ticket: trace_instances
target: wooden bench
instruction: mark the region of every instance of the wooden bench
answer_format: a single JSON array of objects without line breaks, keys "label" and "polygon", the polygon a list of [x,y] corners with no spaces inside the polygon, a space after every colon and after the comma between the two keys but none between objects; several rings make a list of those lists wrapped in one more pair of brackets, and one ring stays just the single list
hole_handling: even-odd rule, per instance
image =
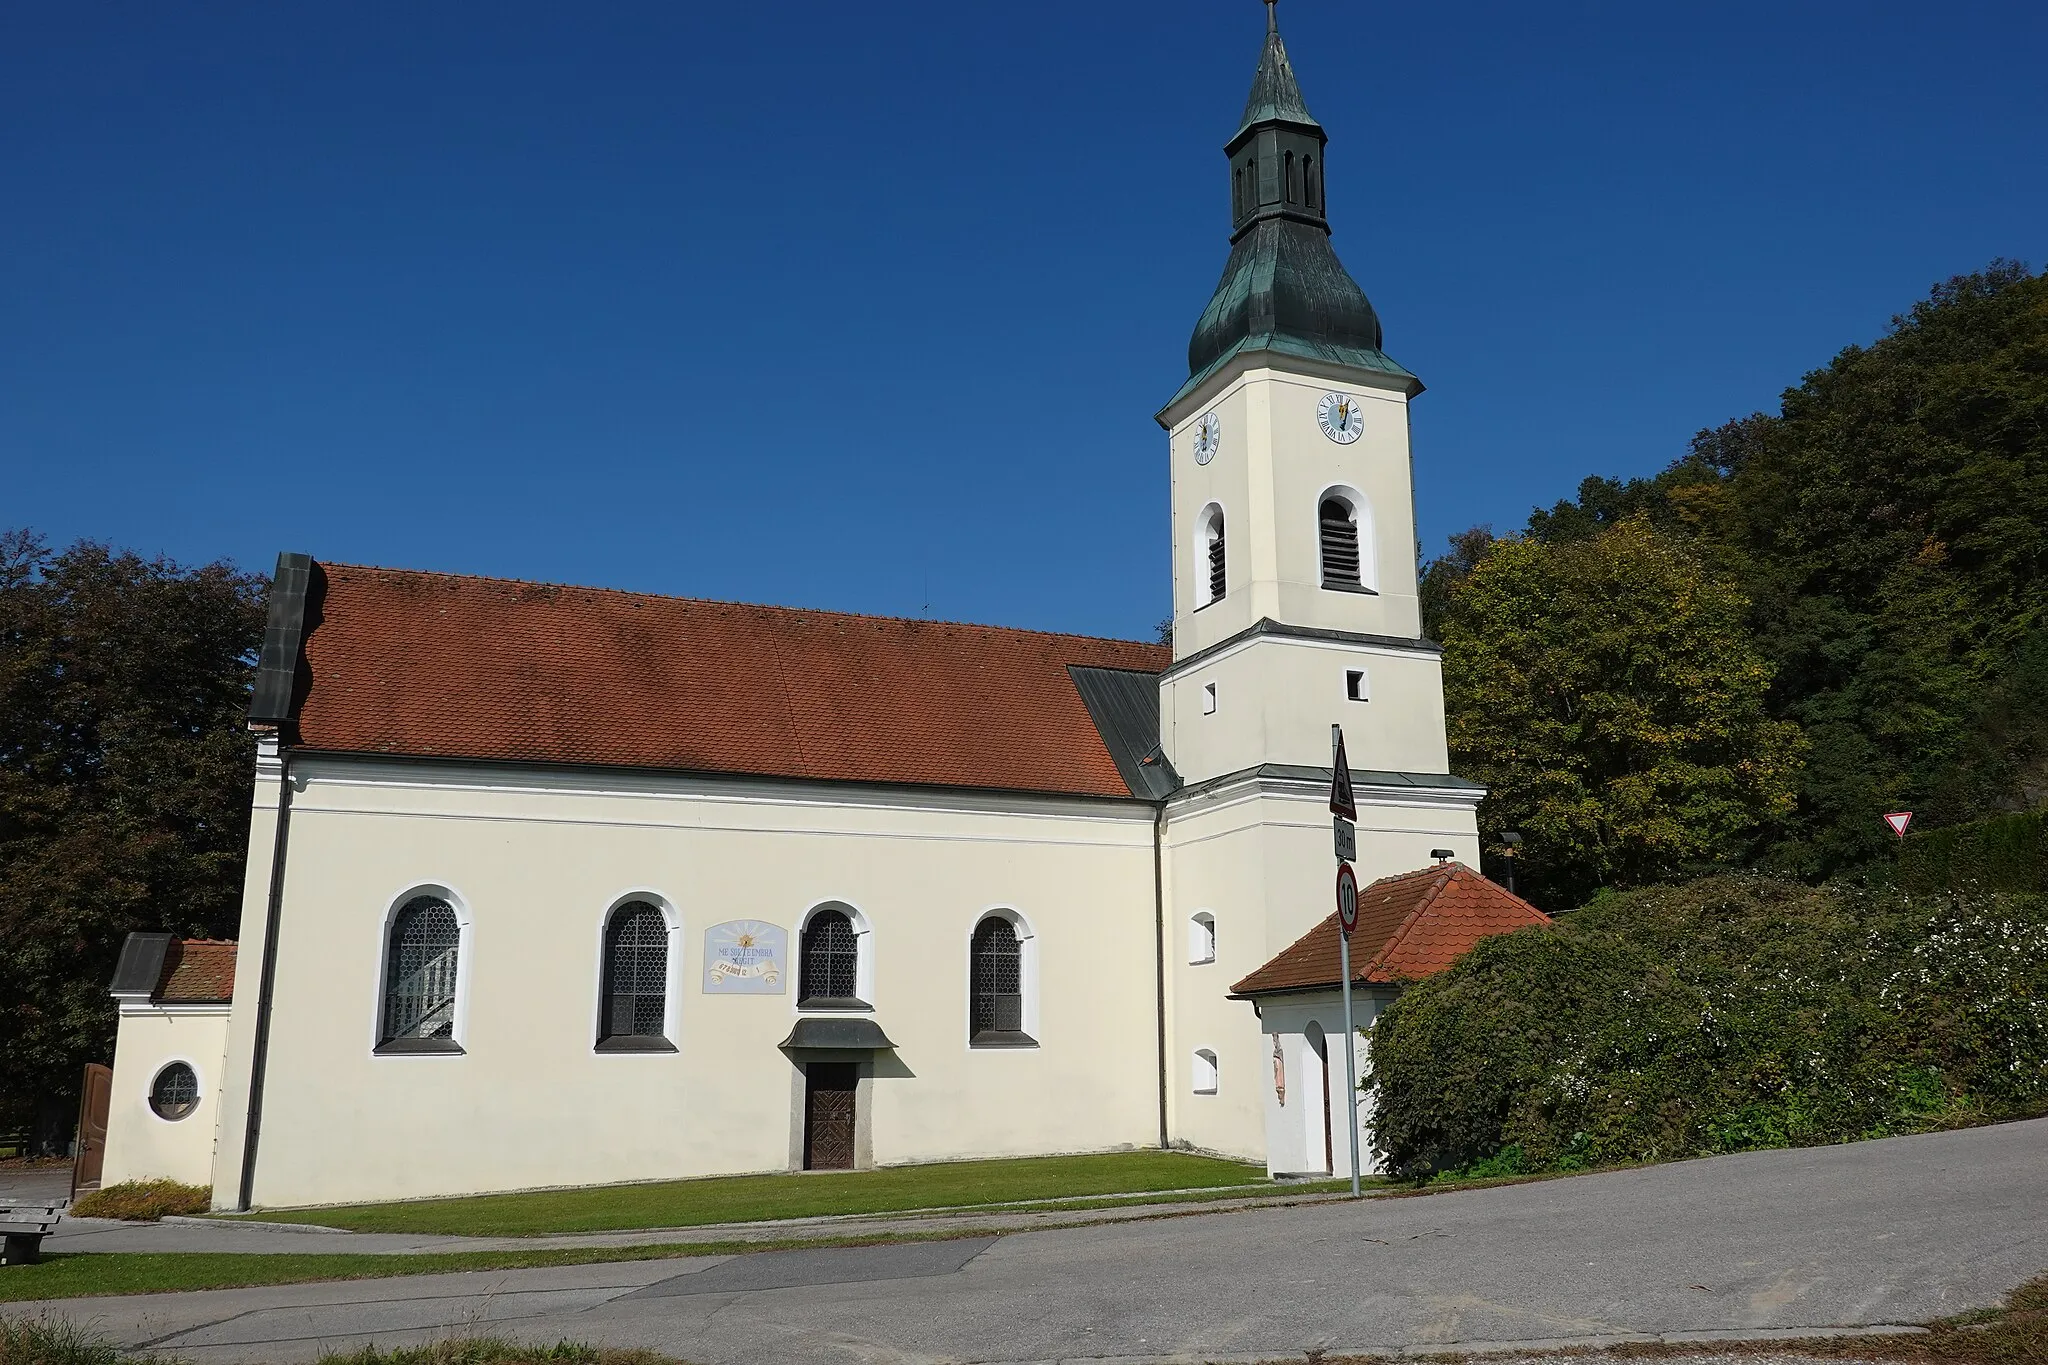
[{"label": "wooden bench", "polygon": [[40,1242],[57,1224],[66,1205],[63,1201],[45,1203],[0,1203],[0,1259],[0,1265],[36,1264],[40,1258]]}]

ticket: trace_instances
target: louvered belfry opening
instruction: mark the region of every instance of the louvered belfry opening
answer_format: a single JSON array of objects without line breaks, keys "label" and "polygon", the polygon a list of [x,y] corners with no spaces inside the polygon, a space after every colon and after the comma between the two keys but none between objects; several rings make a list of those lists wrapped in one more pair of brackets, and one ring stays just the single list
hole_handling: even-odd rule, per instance
[{"label": "louvered belfry opening", "polygon": [[815,914],[806,926],[802,939],[799,1004],[832,1003],[858,1003],[858,949],[857,936],[849,916],[839,910],[825,909]]},{"label": "louvered belfry opening", "polygon": [[1219,511],[1213,518],[1209,526],[1207,547],[1208,563],[1208,602],[1221,601],[1225,594],[1226,578],[1224,519]]},{"label": "louvered belfry opening", "polygon": [[1319,511],[1319,524],[1323,582],[1355,586],[1361,585],[1361,560],[1357,525],[1350,508],[1338,498],[1328,498],[1322,502]]},{"label": "louvered belfry opening", "polygon": [[665,1012],[669,946],[667,921],[657,905],[634,900],[616,909],[607,927],[602,1038],[662,1038],[665,1033]]},{"label": "louvered belfry opening", "polygon": [[419,895],[406,902],[394,919],[388,947],[383,1039],[421,1038],[452,1039],[458,965],[460,926],[451,904],[437,896]]},{"label": "louvered belfry opening", "polygon": [[1021,948],[1013,925],[1000,918],[989,918],[976,927],[971,953],[972,1043],[997,1042],[1023,1037],[1023,1009]]}]

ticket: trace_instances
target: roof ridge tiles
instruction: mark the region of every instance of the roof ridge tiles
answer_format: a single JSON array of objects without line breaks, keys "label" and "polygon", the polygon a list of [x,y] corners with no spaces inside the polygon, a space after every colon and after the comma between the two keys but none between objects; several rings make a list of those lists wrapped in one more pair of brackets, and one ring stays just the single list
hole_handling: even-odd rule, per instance
[{"label": "roof ridge tiles", "polygon": [[842,611],[831,609],[639,591],[596,585],[352,563],[319,559],[314,562],[324,569],[518,588],[534,588],[714,607],[723,607],[860,622],[943,627],[1008,635],[1028,635],[1046,638],[1132,646],[1149,650],[1165,650],[1171,647],[1152,641],[977,622]]},{"label": "roof ridge tiles", "polygon": [[[1464,864],[1454,861],[1379,878],[1360,892],[1360,925],[1353,937],[1383,934],[1379,949],[1362,964],[1353,956],[1353,982],[1399,987],[1406,980],[1428,976],[1445,967],[1485,937],[1526,926],[1550,923],[1547,915]],[[1233,998],[1335,989],[1342,983],[1336,965],[1339,928],[1334,912],[1316,922],[1294,942],[1231,987]],[[1385,911],[1400,909],[1401,919],[1387,927]],[[1454,885],[1465,890],[1447,903],[1445,895]]]}]

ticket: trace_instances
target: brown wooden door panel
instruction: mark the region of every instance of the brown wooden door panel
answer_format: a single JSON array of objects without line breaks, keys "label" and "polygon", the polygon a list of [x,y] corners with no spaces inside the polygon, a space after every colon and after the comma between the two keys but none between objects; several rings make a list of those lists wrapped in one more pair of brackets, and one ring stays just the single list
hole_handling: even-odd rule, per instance
[{"label": "brown wooden door panel", "polygon": [[78,1146],[74,1161],[71,1192],[73,1196],[98,1189],[102,1178],[111,1092],[112,1068],[96,1064],[87,1064],[84,1070],[78,1131]]},{"label": "brown wooden door panel", "polygon": [[806,1069],[805,1169],[851,1169],[854,1165],[857,1065],[849,1063],[810,1063]]}]

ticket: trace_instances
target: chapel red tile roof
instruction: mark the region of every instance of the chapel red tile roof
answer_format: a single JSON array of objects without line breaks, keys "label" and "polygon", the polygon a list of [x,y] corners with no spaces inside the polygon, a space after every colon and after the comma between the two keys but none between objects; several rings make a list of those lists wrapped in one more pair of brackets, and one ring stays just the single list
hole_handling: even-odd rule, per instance
[{"label": "chapel red tile roof", "polygon": [[[1381,879],[1360,890],[1358,923],[1351,944],[1354,983],[1388,984],[1427,977],[1445,968],[1485,937],[1531,925],[1551,923],[1548,916],[1461,863],[1451,862]],[[1288,948],[1235,984],[1231,993],[1237,997],[1338,987],[1341,983],[1338,917],[1334,912]]]},{"label": "chapel red tile roof", "polygon": [[235,975],[237,944],[233,941],[209,940],[173,940],[167,948],[163,967],[150,999],[160,1003],[226,1003],[232,1000]]},{"label": "chapel red tile roof", "polygon": [[990,788],[1114,797],[1131,796],[1067,671],[1069,664],[1158,673],[1171,661],[1165,646],[1033,631],[752,605],[434,573],[324,564],[303,649],[310,672],[297,716],[298,743],[320,750]]}]

